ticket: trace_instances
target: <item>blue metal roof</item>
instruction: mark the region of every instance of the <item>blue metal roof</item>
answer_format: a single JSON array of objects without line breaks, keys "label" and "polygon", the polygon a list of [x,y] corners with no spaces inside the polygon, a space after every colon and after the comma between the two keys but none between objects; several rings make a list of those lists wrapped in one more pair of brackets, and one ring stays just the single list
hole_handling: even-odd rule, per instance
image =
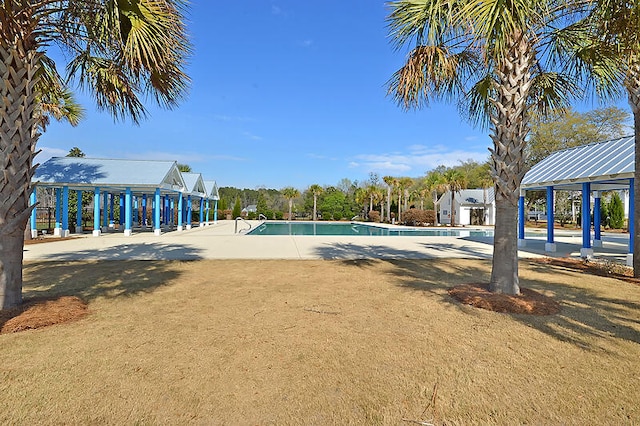
[{"label": "blue metal roof", "polygon": [[185,183],[177,167],[177,163],[173,161],[132,160],[120,159],[102,159],[79,157],[53,157],[38,167],[33,178],[33,182],[45,186],[59,186],[66,185],[71,188],[86,189],[101,187],[119,189],[131,188],[137,190],[156,188],[175,191],[182,191],[185,187]]},{"label": "blue metal roof", "polygon": [[635,172],[634,158],[635,154],[635,138],[631,136],[603,142],[599,142],[555,152],[531,168],[525,175],[521,184],[521,189],[538,189],[550,186],[571,190],[579,189],[582,183],[592,183],[592,190],[607,190],[627,188],[629,184],[629,179],[633,177]]}]

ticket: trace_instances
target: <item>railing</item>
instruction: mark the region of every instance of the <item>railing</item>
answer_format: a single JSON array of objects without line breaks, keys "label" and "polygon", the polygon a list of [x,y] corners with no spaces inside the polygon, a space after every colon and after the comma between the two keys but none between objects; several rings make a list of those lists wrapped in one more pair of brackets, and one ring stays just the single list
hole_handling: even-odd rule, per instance
[{"label": "railing", "polygon": [[267,217],[263,214],[259,214],[258,219],[259,220],[261,220],[266,221],[267,219]]},{"label": "railing", "polygon": [[351,221],[353,221],[359,218],[360,216],[361,215],[357,215],[353,217],[352,216]]},{"label": "railing", "polygon": [[243,218],[241,217],[237,217],[235,220],[235,228],[234,233],[238,233],[238,220],[242,220],[244,223],[248,225],[248,228],[239,230],[242,231],[248,231],[252,229],[252,225]]}]

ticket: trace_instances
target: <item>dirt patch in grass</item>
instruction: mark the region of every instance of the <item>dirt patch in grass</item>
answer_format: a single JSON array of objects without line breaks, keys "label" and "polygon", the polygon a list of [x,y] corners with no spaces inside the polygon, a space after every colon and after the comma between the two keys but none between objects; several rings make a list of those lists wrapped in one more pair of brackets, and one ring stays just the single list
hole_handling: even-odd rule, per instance
[{"label": "dirt patch in grass", "polygon": [[551,298],[544,295],[533,290],[525,288],[521,288],[521,295],[514,295],[502,294],[490,292],[487,284],[463,284],[455,287],[449,290],[449,294],[454,298],[464,304],[496,312],[505,313],[539,315],[552,315],[560,312],[560,304]]},{"label": "dirt patch in grass", "polygon": [[88,311],[88,307],[86,303],[76,296],[63,296],[53,299],[27,300],[21,306],[5,311],[0,311],[0,334],[12,333],[27,330],[37,329],[57,324],[66,323],[80,319],[87,315]]}]

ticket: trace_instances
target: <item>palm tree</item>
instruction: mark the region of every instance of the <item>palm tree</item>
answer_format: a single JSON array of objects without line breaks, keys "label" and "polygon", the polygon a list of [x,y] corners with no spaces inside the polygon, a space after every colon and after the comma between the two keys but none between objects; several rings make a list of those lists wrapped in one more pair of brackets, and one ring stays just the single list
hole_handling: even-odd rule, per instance
[{"label": "palm tree", "polygon": [[474,0],[455,2],[442,2],[435,0],[398,0],[391,3],[391,13],[389,17],[390,34],[399,48],[407,44],[415,44],[405,64],[391,79],[389,89],[398,103],[407,108],[414,108],[429,104],[432,100],[461,100],[468,110],[469,116],[477,122],[489,124],[493,147],[491,151],[491,170],[497,192],[496,197],[497,221],[494,236],[494,252],[490,284],[490,291],[519,295],[517,236],[517,210],[520,183],[525,173],[524,149],[528,130],[529,109],[536,107],[543,111],[565,104],[570,96],[577,94],[579,90],[571,76],[556,72],[552,67],[563,63],[558,56],[565,52],[560,45],[551,45],[555,31],[550,30],[550,23],[556,29],[569,24],[572,17],[568,9],[570,2],[561,3],[547,0],[514,2]]},{"label": "palm tree", "polygon": [[[63,81],[51,60],[45,57],[47,48],[52,45],[62,48],[71,60],[67,67],[69,78],[75,78],[81,87],[93,94],[99,108],[110,112],[117,118],[130,117],[137,124],[147,113],[141,100],[148,95],[164,107],[173,107],[184,94],[188,81],[184,70],[190,46],[185,34],[183,15],[185,0],[73,1],[27,0],[4,0],[0,5],[0,97],[0,153],[0,165],[5,172],[0,180],[0,239],[0,309],[10,308],[22,303],[22,270],[23,232],[31,211],[29,196],[32,190],[31,179],[35,171],[33,161],[44,112],[56,113],[48,101],[47,79],[52,76],[55,81]],[[64,110],[69,91],[62,87],[54,97]]]},{"label": "palm tree", "polygon": [[375,189],[372,194],[373,201],[375,205],[379,205],[381,210],[380,221],[381,222],[383,221],[382,212],[384,209],[384,201],[385,197],[383,189],[376,186]]},{"label": "palm tree", "polygon": [[316,184],[312,184],[308,189],[308,190],[313,196],[313,221],[317,221],[317,200],[318,196],[322,194],[323,190],[323,189],[320,185]]},{"label": "palm tree", "polygon": [[[591,77],[595,75],[598,92],[604,97],[617,97],[620,86],[624,87],[634,120],[635,150],[635,171],[633,192],[635,200],[640,200],[640,30],[640,5],[635,1],[631,2],[619,0],[598,0],[588,17],[580,23],[590,29],[588,42],[572,39],[569,45],[578,46],[575,57],[586,63]],[[640,277],[640,202],[635,202],[632,217],[635,230],[633,237],[633,268],[635,277]],[[574,36],[581,37],[583,32],[575,32]]]},{"label": "palm tree", "polygon": [[[408,177],[398,178],[396,185],[398,189],[398,222],[402,221],[401,220],[401,214],[402,198],[408,190],[413,183],[412,179]],[[407,208],[407,204],[408,192],[405,198],[405,206],[404,210],[408,209]]]},{"label": "palm tree", "polygon": [[387,200],[386,217],[389,222],[391,222],[391,195],[392,191],[394,188],[397,181],[395,177],[389,176],[385,176],[384,175],[383,180],[387,185]]},{"label": "palm tree", "polygon": [[420,209],[424,211],[424,201],[429,193],[430,191],[428,188],[422,187],[417,190],[416,194],[419,198],[420,202]]},{"label": "palm tree", "polygon": [[443,175],[443,179],[448,191],[450,191],[451,195],[451,226],[455,226],[455,193],[461,190],[466,187],[466,182],[465,178],[461,172],[455,169],[449,168]]},{"label": "palm tree", "polygon": [[292,187],[286,187],[281,190],[281,191],[283,195],[288,201],[289,208],[288,221],[292,220],[292,212],[293,200],[301,195],[300,194],[300,193],[296,188]]},{"label": "palm tree", "polygon": [[428,174],[424,182],[427,189],[431,192],[434,208],[435,217],[435,221],[434,225],[438,226],[437,212],[438,198],[438,193],[446,191],[446,185],[441,174],[436,171],[432,171],[428,173]]}]

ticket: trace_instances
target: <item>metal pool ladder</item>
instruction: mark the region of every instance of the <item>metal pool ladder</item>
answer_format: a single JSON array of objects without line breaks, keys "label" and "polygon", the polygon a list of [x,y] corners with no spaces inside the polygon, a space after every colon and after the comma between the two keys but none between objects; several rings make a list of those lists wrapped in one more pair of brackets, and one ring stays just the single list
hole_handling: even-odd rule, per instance
[{"label": "metal pool ladder", "polygon": [[234,233],[238,233],[238,220],[242,220],[247,226],[248,224],[248,228],[241,229],[240,232],[244,231],[247,232],[251,230],[252,229],[252,225],[243,218],[241,217],[237,217],[235,220],[235,228]]}]

